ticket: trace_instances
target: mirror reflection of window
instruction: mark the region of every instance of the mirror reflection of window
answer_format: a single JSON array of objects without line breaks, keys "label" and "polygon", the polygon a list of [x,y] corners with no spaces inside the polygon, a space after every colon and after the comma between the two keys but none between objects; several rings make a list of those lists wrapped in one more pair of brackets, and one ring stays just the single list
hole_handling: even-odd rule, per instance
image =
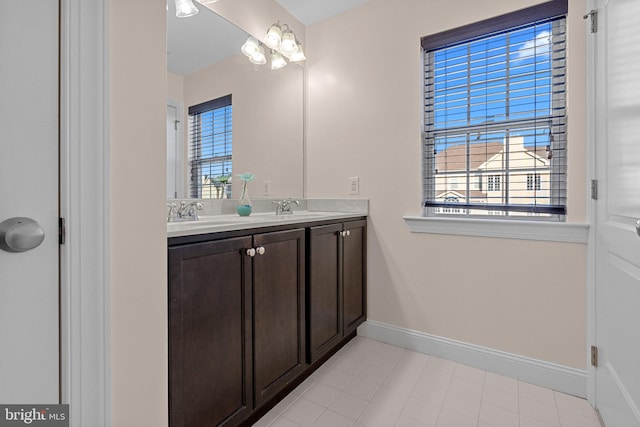
[{"label": "mirror reflection of window", "polygon": [[189,107],[189,137],[190,196],[199,199],[212,199],[231,198],[232,154],[232,96],[228,95],[210,101]]}]

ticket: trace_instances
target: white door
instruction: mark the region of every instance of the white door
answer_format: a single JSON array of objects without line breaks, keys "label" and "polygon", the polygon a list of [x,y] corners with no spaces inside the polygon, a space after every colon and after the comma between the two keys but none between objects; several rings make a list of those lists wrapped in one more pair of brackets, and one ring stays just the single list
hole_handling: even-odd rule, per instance
[{"label": "white door", "polygon": [[54,404],[59,402],[59,315],[58,194],[58,42],[59,25],[58,0],[10,1],[0,3],[0,223],[12,217],[27,217],[36,221],[44,230],[45,236],[41,245],[26,252],[9,252],[0,249],[0,404]]},{"label": "white door", "polygon": [[608,427],[640,427],[640,268],[640,237],[636,232],[636,222],[640,217],[640,0],[595,0],[598,15],[598,30],[596,34],[596,75],[596,166],[599,189],[595,226],[596,240],[595,329],[599,360],[596,372],[596,405]]}]

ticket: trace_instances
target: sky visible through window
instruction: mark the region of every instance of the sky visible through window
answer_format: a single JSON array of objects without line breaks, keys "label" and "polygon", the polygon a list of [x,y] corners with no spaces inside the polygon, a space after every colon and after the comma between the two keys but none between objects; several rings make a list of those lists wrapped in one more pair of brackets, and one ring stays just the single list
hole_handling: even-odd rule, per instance
[{"label": "sky visible through window", "polygon": [[[438,152],[459,144],[474,143],[485,143],[491,141],[503,141],[505,137],[522,136],[526,147],[550,145],[548,121],[542,120],[533,127],[529,125],[518,129],[516,125],[507,132],[504,128],[492,130],[490,124],[550,117],[553,87],[551,46],[552,22],[545,22],[479,40],[441,49],[434,52],[434,102],[433,131],[448,129],[447,134],[440,134],[436,139],[436,148]],[[475,134],[469,134],[468,126],[485,126],[484,130],[477,130]]]},{"label": "sky visible through window", "polygon": [[201,129],[200,142],[201,140],[200,157],[203,160],[209,160],[211,161],[203,165],[203,169],[202,174],[208,178],[216,178],[231,174],[231,162],[227,159],[232,153],[232,105],[208,111],[201,114]]}]

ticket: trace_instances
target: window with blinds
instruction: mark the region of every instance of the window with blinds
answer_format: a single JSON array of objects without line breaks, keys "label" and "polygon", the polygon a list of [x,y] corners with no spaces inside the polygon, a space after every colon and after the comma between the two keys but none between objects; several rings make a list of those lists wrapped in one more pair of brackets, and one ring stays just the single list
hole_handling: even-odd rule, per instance
[{"label": "window with blinds", "polygon": [[547,2],[537,6],[459,29],[423,38],[425,91],[424,156],[424,206],[426,215],[482,216],[564,220],[566,212],[566,35],[567,1]]},{"label": "window with blinds", "polygon": [[232,173],[232,98],[230,94],[207,102],[189,107],[189,147],[190,181],[190,196],[196,198],[230,198],[231,185],[227,183]]}]

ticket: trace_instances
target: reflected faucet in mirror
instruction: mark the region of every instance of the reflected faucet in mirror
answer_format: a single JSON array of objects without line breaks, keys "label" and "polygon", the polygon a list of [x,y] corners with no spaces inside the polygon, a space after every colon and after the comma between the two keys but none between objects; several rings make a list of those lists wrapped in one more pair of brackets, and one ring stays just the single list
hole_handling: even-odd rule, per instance
[{"label": "reflected faucet in mirror", "polygon": [[203,209],[203,204],[197,201],[191,201],[189,202],[184,200],[180,202],[179,208],[175,203],[170,203],[166,205],[169,209],[167,217],[167,222],[198,221],[199,217],[197,211]]}]

